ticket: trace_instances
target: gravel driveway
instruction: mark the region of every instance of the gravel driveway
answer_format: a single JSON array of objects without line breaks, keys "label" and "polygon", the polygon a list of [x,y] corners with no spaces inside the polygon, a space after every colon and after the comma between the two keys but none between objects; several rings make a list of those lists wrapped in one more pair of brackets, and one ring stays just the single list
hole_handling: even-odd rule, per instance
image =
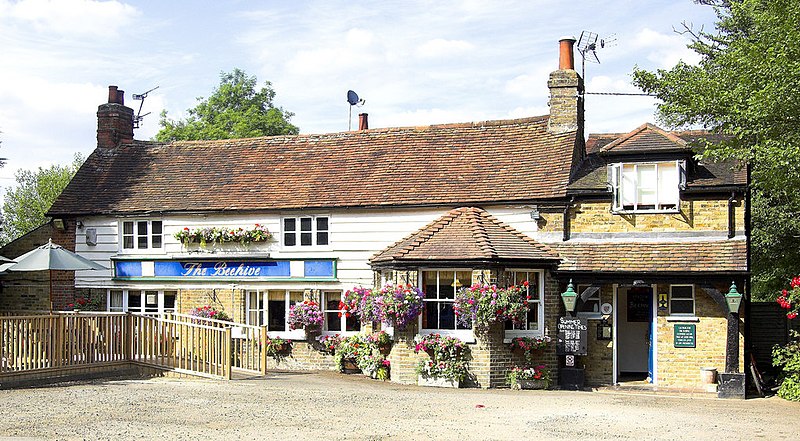
[{"label": "gravel driveway", "polygon": [[1,412],[0,436],[52,439],[348,439],[519,439],[556,440],[609,439],[682,439],[703,440],[800,439],[796,423],[800,418],[800,405],[776,398],[741,401],[601,392],[533,391],[461,389],[440,389],[404,386],[330,372],[311,373],[272,373],[265,377],[230,381],[167,379],[100,381],[70,383],[45,387],[0,391]]}]

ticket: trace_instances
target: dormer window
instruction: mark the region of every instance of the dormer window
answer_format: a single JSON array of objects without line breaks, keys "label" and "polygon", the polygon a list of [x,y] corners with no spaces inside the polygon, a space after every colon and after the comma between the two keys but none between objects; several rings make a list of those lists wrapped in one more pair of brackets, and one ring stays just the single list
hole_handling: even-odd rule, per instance
[{"label": "dormer window", "polygon": [[663,162],[619,163],[611,165],[610,182],[612,193],[612,212],[678,212],[680,201],[679,190],[685,186],[685,161],[665,161]]}]

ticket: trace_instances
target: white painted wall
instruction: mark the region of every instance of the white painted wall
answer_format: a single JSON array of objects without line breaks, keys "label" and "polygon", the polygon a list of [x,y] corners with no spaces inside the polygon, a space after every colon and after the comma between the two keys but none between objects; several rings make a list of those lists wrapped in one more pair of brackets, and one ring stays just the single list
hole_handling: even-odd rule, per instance
[{"label": "white painted wall", "polygon": [[[186,250],[172,235],[184,228],[214,227],[251,228],[257,223],[264,225],[274,234],[276,241],[266,246],[258,245],[270,253],[270,259],[313,258],[338,258],[338,283],[302,283],[303,288],[346,289],[356,285],[372,285],[372,273],[368,261],[370,257],[444,215],[450,209],[388,209],[358,210],[347,209],[312,211],[289,211],[264,215],[180,215],[160,217],[125,218],[125,220],[146,219],[163,221],[164,237],[164,248],[160,250],[150,250],[146,253],[123,251],[120,244],[120,224],[123,218],[97,216],[82,218],[84,229],[77,230],[76,252],[106,267],[111,268],[111,257],[120,255],[150,257],[156,255],[165,257],[185,255]],[[285,216],[299,216],[329,215],[330,246],[315,248],[283,248],[281,241],[281,219]],[[500,220],[528,235],[535,236],[537,229],[536,222],[530,219],[530,206],[492,206],[483,208]],[[76,271],[76,286],[83,288],[120,286],[135,287],[131,283],[112,282],[112,270],[102,271]],[[278,289],[282,287],[299,288],[298,282],[282,282],[255,282],[238,288],[271,286]],[[97,246],[88,246],[85,240],[85,229],[94,228],[97,232]],[[209,254],[209,258],[226,258],[224,253]],[[230,286],[219,281],[214,284],[192,286]],[[164,288],[177,287],[175,283],[159,286]]]}]

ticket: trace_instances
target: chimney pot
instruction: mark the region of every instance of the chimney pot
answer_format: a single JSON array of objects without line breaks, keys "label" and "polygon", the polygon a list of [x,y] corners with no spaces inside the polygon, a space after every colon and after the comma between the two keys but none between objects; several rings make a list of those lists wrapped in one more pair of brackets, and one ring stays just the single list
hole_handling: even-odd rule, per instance
[{"label": "chimney pot", "polygon": [[108,99],[108,103],[116,103],[117,101],[117,91],[118,87],[116,86],[110,85],[109,88]]},{"label": "chimney pot", "polygon": [[559,42],[559,70],[574,70],[574,56],[573,47],[576,40],[575,38],[570,36],[571,37],[562,37]]},{"label": "chimney pot", "polygon": [[122,90],[117,90],[117,99],[116,103],[122,105],[124,105],[124,93],[126,93]]},{"label": "chimney pot", "polygon": [[366,113],[360,113],[359,116],[359,130],[367,130],[368,128],[368,114]]}]

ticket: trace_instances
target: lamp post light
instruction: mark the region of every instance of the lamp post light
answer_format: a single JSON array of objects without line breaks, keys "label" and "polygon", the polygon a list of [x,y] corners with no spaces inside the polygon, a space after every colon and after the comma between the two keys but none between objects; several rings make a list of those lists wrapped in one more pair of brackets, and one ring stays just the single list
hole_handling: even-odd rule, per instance
[{"label": "lamp post light", "polygon": [[577,299],[577,293],[574,291],[575,290],[571,279],[565,292],[561,293],[561,297],[568,315],[571,315],[575,308]]},{"label": "lamp post light", "polygon": [[729,292],[725,296],[726,301],[730,313],[738,313],[741,304],[742,298],[742,294],[738,292],[735,282],[732,282]]}]

